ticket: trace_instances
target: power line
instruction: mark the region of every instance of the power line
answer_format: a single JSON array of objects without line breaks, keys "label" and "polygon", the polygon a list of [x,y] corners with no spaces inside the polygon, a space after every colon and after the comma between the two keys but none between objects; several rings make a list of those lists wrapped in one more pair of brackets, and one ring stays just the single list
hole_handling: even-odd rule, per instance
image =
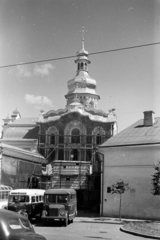
[{"label": "power line", "polygon": [[[5,68],[18,66],[25,65],[33,64],[38,63],[53,61],[62,60],[76,57],[76,55],[71,55],[73,56],[67,56],[61,57],[50,59],[35,61],[21,63],[13,64],[8,65],[0,66],[0,68]],[[110,50],[106,50],[97,52],[94,52],[87,55],[93,55],[107,53],[120,51],[132,49],[138,48],[151,46],[155,45],[159,45],[160,43],[160,42],[155,42],[157,43],[151,43],[147,44],[139,45],[128,47],[114,49]]]}]

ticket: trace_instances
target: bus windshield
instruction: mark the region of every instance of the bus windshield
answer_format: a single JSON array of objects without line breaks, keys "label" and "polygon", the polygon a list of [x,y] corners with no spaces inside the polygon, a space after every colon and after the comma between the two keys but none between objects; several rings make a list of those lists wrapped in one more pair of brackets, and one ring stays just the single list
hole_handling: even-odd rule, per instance
[{"label": "bus windshield", "polygon": [[21,203],[25,202],[29,202],[29,196],[23,195],[10,195],[8,199],[8,202],[11,203],[21,202]]},{"label": "bus windshield", "polygon": [[67,203],[68,201],[68,196],[66,195],[56,195],[46,194],[45,197],[45,202],[49,204],[50,202],[50,204],[55,203],[53,204]]}]

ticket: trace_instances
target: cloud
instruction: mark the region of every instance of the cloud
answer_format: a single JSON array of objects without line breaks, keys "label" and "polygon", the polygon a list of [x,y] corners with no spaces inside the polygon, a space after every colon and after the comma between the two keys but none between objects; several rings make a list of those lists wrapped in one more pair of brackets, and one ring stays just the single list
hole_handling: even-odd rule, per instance
[{"label": "cloud", "polygon": [[135,9],[132,7],[131,6],[128,10],[128,11],[133,10]]},{"label": "cloud", "polygon": [[14,72],[13,70],[9,71],[9,74],[15,74],[19,77],[24,77],[39,76],[43,77],[44,76],[48,76],[50,74],[51,70],[55,68],[52,64],[48,63],[47,64],[37,65],[33,67],[29,65],[19,65],[15,68]]},{"label": "cloud", "polygon": [[52,102],[48,97],[44,96],[36,96],[28,94],[27,95],[26,93],[25,98],[26,103],[36,105],[43,105],[41,104],[45,105],[52,106]]},{"label": "cloud", "polygon": [[25,65],[20,65],[16,67],[17,69],[17,76],[24,77],[30,77],[32,74],[30,69]]},{"label": "cloud", "polygon": [[40,66],[38,65],[35,66],[33,70],[34,75],[38,75],[43,76],[49,75],[51,70],[55,68],[54,67],[52,64],[48,63],[46,64],[44,64]]}]

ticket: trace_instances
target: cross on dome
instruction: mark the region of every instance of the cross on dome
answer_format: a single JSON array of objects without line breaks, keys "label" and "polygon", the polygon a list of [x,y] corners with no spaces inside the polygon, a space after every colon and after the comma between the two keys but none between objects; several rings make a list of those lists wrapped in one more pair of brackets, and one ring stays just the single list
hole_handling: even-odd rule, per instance
[{"label": "cross on dome", "polygon": [[82,37],[82,50],[84,50],[84,34],[88,31],[84,29],[84,28],[83,26],[81,31],[78,31],[81,33]]},{"label": "cross on dome", "polygon": [[84,36],[85,32],[86,32],[88,31],[84,29],[84,28],[83,26],[81,31],[79,31],[82,35],[82,41],[84,41]]}]

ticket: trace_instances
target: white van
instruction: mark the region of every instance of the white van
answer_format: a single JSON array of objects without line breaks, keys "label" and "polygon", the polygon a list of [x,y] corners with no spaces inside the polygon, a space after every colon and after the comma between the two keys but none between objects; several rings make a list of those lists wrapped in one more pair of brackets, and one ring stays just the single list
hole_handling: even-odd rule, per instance
[{"label": "white van", "polygon": [[17,189],[10,191],[10,192],[8,200],[8,210],[18,212],[26,216],[30,219],[35,218],[41,218],[43,207],[43,199],[45,190],[39,189]]}]

